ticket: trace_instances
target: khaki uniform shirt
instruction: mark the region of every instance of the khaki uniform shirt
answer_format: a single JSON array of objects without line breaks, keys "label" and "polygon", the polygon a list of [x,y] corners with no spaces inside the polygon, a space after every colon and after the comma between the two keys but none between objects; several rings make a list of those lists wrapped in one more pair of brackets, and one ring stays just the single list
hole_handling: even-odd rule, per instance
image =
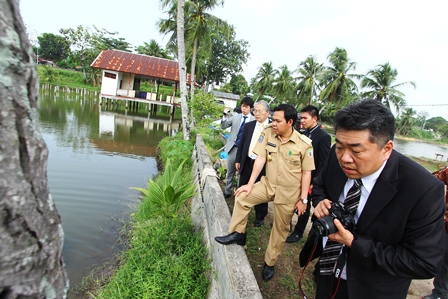
[{"label": "khaki uniform shirt", "polygon": [[266,158],[266,176],[262,177],[261,181],[266,185],[268,194],[275,194],[274,202],[279,203],[296,203],[299,198],[301,191],[301,183],[302,171],[308,170],[311,171],[315,169],[313,154],[313,150],[310,139],[294,130],[288,141],[283,143],[271,127],[267,127],[261,134],[253,152],[262,157]]}]

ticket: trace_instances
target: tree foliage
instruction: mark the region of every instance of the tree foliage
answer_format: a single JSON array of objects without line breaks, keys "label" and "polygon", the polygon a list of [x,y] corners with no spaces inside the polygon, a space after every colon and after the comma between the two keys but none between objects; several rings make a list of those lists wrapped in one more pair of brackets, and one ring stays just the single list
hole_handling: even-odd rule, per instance
[{"label": "tree foliage", "polygon": [[406,102],[404,98],[404,94],[396,88],[406,85],[412,85],[415,89],[415,83],[411,81],[395,84],[398,74],[397,70],[391,67],[389,63],[382,64],[384,65],[379,65],[375,68],[369,71],[366,76],[361,80],[361,88],[368,88],[369,90],[362,93],[362,97],[367,97],[375,99],[385,104],[390,109],[392,105],[395,106],[397,112],[399,112],[401,108],[405,106]]},{"label": "tree foliage", "polygon": [[144,42],[144,44],[140,46],[136,47],[136,49],[137,53],[156,57],[168,59],[172,59],[173,58],[169,56],[167,51],[160,46],[154,39],[150,39],[149,43]]},{"label": "tree foliage", "polygon": [[356,69],[356,62],[351,61],[348,57],[346,50],[342,48],[337,48],[328,55],[329,65],[325,67],[321,75],[320,81],[324,86],[320,94],[320,99],[329,102],[335,102],[338,107],[347,105],[347,104],[356,99],[358,90],[357,84],[352,79],[360,79],[362,76],[350,73]]},{"label": "tree foliage", "polygon": [[231,91],[233,94],[244,95],[249,92],[249,87],[247,82],[243,75],[237,75],[232,77],[229,83],[229,84],[231,88]]},{"label": "tree foliage", "polygon": [[57,63],[61,60],[65,59],[70,53],[70,44],[68,40],[64,37],[60,35],[57,35],[49,33],[43,33],[42,35],[37,37],[39,42],[39,55],[45,59],[50,60]]},{"label": "tree foliage", "polygon": [[234,27],[221,20],[217,20],[217,22],[211,22],[209,26],[210,26],[212,34],[211,38],[212,46],[212,52],[210,57],[204,57],[204,67],[203,76],[199,77],[199,82],[212,82],[219,84],[239,74],[243,71],[243,65],[246,64],[249,56],[248,49],[248,42],[244,40],[236,40],[236,33]]}]

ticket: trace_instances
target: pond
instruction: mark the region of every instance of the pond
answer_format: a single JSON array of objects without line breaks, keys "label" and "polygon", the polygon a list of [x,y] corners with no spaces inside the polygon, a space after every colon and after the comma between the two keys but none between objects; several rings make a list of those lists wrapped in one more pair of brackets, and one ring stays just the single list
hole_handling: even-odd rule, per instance
[{"label": "pond", "polygon": [[[139,202],[139,193],[129,187],[145,187],[147,181],[158,173],[156,159],[157,144],[165,137],[174,134],[178,131],[180,121],[171,118],[169,113],[161,108],[157,116],[149,115],[147,105],[141,105],[139,110],[127,110],[124,104],[109,106],[99,104],[98,94],[79,90],[62,90],[57,87],[45,85],[41,87],[39,97],[39,116],[42,134],[49,149],[49,155],[47,172],[50,190],[62,219],[62,225],[65,233],[63,255],[71,287],[76,285],[96,267],[100,267],[121,249],[118,232],[131,211]],[[68,298],[76,298],[73,292],[69,292]]]}]

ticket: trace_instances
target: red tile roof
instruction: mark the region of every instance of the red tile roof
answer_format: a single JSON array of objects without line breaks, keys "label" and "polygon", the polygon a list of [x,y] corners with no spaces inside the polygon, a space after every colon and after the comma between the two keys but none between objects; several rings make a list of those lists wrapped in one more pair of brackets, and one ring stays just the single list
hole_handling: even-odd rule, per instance
[{"label": "red tile roof", "polygon": [[[91,65],[92,68],[115,71],[124,73],[128,73],[174,82],[179,82],[179,65],[177,61],[170,60],[146,55],[138,54],[117,50],[103,50],[93,62]],[[187,81],[190,82],[190,74],[187,74]]]}]

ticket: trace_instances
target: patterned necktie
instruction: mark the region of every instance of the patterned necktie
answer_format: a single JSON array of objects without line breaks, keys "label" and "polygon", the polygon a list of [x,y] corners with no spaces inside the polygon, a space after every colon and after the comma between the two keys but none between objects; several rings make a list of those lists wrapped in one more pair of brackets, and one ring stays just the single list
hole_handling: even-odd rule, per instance
[{"label": "patterned necktie", "polygon": [[247,116],[243,116],[243,121],[240,126],[238,133],[237,138],[235,142],[235,146],[237,146],[238,147],[241,140],[242,133],[246,122]]},{"label": "patterned necktie", "polygon": [[[343,244],[330,240],[328,240],[323,250],[322,255],[319,262],[320,264],[320,275],[332,275],[333,271],[341,250]],[[355,214],[358,207],[359,202],[361,194],[362,179],[355,180],[353,185],[348,192],[345,200],[344,205],[349,209],[352,214]]]}]

